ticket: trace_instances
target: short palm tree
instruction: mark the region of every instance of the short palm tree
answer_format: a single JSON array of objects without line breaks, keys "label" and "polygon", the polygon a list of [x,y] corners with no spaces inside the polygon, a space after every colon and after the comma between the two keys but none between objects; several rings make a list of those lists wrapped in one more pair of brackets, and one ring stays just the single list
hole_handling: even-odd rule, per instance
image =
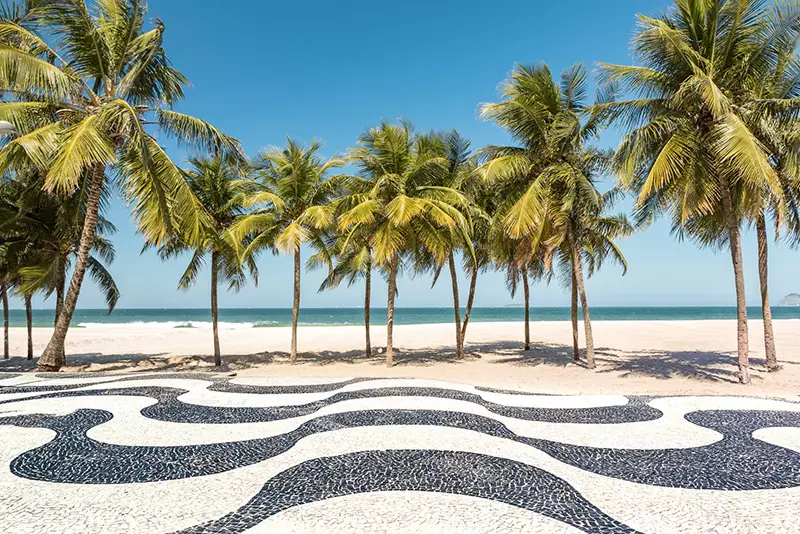
[{"label": "short palm tree", "polygon": [[[485,175],[492,182],[497,183],[504,203],[498,209],[497,221],[510,239],[523,241],[532,258],[542,258],[536,263],[549,262],[556,241],[565,240],[574,259],[579,257],[580,221],[585,214],[597,212],[601,197],[595,185],[596,177],[602,170],[608,155],[586,144],[597,136],[598,120],[594,117],[587,118],[586,96],[588,91],[587,72],[580,64],[562,72],[560,83],[554,82],[549,68],[542,64],[531,67],[517,66],[503,88],[503,101],[482,105],[482,116],[502,126],[521,146],[490,146],[483,149]],[[591,323],[585,292],[581,260],[571,262],[583,311],[587,348],[586,354],[589,368],[594,368],[594,350]],[[528,269],[531,262],[517,262],[517,268]],[[604,103],[607,95],[603,94],[598,99]]]},{"label": "short palm tree", "polygon": [[246,284],[248,270],[257,282],[258,270],[252,257],[241,263],[237,245],[230,231],[237,218],[245,212],[244,205],[248,196],[254,189],[254,184],[247,179],[247,167],[236,163],[232,163],[218,155],[214,157],[193,157],[189,159],[192,169],[186,172],[186,179],[193,193],[213,222],[204,226],[200,236],[189,237],[184,241],[179,236],[158,248],[158,255],[163,260],[173,258],[187,252],[191,253],[191,258],[178,284],[178,289],[187,290],[193,287],[204,265],[210,261],[210,299],[215,367],[222,365],[218,328],[218,287],[221,282],[228,282],[229,290],[238,291]]},{"label": "short palm tree", "polygon": [[[469,274],[470,282],[461,331],[462,342],[466,340],[467,329],[473,307],[479,273],[487,270],[493,266],[493,255],[491,234],[493,218],[498,202],[491,184],[484,180],[478,167],[475,172],[470,172],[465,180],[460,183],[460,190],[467,198],[469,205],[467,212],[470,216],[471,230],[469,246],[462,246],[463,269]],[[471,165],[477,165],[477,157],[471,160]]]},{"label": "short palm tree", "polygon": [[[577,237],[578,253],[573,252],[568,241],[564,240],[558,248],[558,255],[563,268],[565,285],[571,289],[571,314],[573,345],[573,355],[575,362],[580,360],[579,344],[578,315],[579,288],[576,274],[578,270],[572,264],[576,257],[581,264],[581,272],[585,264],[587,268],[587,278],[591,278],[602,266],[609,259],[623,267],[623,277],[627,272],[628,264],[616,241],[633,234],[634,228],[624,214],[606,215],[606,210],[611,208],[620,191],[613,189],[602,196],[596,211],[583,212],[577,222]],[[588,308],[582,311],[586,316],[589,312]],[[587,306],[585,299],[582,306]]]},{"label": "short palm tree", "polygon": [[311,268],[323,266],[328,267],[329,271],[327,276],[320,286],[319,291],[323,291],[336,288],[344,282],[350,287],[363,277],[365,285],[364,310],[365,338],[365,354],[368,359],[372,356],[372,351],[370,331],[372,274],[374,269],[369,237],[365,231],[358,235],[347,236],[332,231],[332,235],[327,239],[324,250],[320,250],[310,258],[308,263]]},{"label": "short palm tree", "polygon": [[[428,140],[434,144],[434,149],[445,165],[439,172],[431,173],[431,185],[445,187],[462,193],[467,201],[459,210],[466,216],[470,230],[472,226],[472,220],[484,216],[479,208],[463,191],[479,178],[478,168],[470,150],[470,141],[462,136],[456,130],[429,135]],[[462,323],[459,289],[457,274],[456,256],[461,251],[465,257],[471,258],[465,261],[470,265],[476,260],[473,248],[472,231],[468,234],[470,239],[466,241],[459,228],[452,228],[448,235],[442,231],[442,238],[450,240],[450,252],[447,256],[446,262],[449,270],[452,291],[456,336],[456,354],[458,358],[464,357],[464,337],[466,330]],[[433,270],[435,285],[444,266],[422,246],[415,249],[415,270],[420,271]],[[474,296],[474,287],[470,297]]]},{"label": "short palm tree", "polygon": [[243,250],[243,258],[252,259],[264,249],[276,250],[294,256],[294,281],[292,321],[291,362],[295,362],[297,358],[297,331],[300,305],[301,247],[308,242],[321,243],[323,232],[333,224],[336,209],[330,204],[339,186],[339,181],[330,176],[330,171],[346,164],[343,158],[335,157],[325,161],[318,153],[322,146],[318,141],[313,141],[308,147],[288,137],[286,147],[271,147],[261,152],[254,165],[259,186],[249,197],[248,204],[260,208],[239,218],[232,230],[237,240],[250,239],[249,243]]},{"label": "short palm tree", "polygon": [[[14,290],[16,295],[23,298],[25,307],[27,331],[27,357],[30,361],[33,357],[32,316],[32,298],[33,292],[23,286],[24,282],[21,271],[24,267],[34,261],[36,254],[37,243],[27,235],[15,235],[7,231],[0,234],[0,262],[3,267],[3,284],[4,302],[6,313],[8,309],[7,296],[9,291]],[[0,209],[1,221],[9,216]],[[9,226],[5,222],[2,226]],[[6,203],[4,198],[2,204]]]},{"label": "short palm tree", "polygon": [[546,271],[545,264],[552,257],[552,252],[544,248],[541,244],[533,247],[532,241],[525,239],[513,239],[508,236],[502,225],[493,225],[489,232],[489,239],[493,261],[497,269],[505,272],[505,278],[506,286],[513,300],[521,285],[523,294],[523,317],[524,339],[523,350],[528,351],[532,349],[531,340],[530,315],[531,292],[530,286],[531,282],[541,279]]},{"label": "short palm tree", "polygon": [[637,66],[601,65],[601,77],[611,86],[620,82],[638,98],[596,106],[597,113],[626,127],[628,133],[621,142],[614,164],[621,183],[637,193],[639,220],[647,220],[666,212],[676,226],[683,226],[692,221],[719,221],[732,258],[737,306],[737,346],[740,383],[750,383],[747,318],[741,240],[742,221],[757,212],[766,196],[783,197],[781,182],[772,164],[777,155],[759,137],[758,122],[771,129],[777,122],[773,112],[777,109],[789,114],[798,112],[797,98],[753,99],[751,86],[771,77],[775,67],[773,51],[776,43],[796,41],[800,6],[785,3],[771,11],[761,0],[680,0],[673,9],[656,18],[640,16],[640,26],[632,43]]},{"label": "short palm tree", "polygon": [[[33,249],[20,269],[22,292],[43,292],[46,297],[56,294],[54,321],[56,322],[63,306],[67,275],[78,252],[87,204],[85,195],[60,196],[44,191],[42,187],[42,178],[36,174],[27,174],[7,182],[1,188],[0,209],[4,222],[0,224],[0,237],[10,246],[26,247],[33,242]],[[116,227],[102,215],[108,200],[106,193],[101,200],[96,231],[88,261],[87,272],[101,290],[107,302],[109,313],[113,310],[120,297],[120,293],[111,275],[103,264],[114,262],[115,249],[106,236],[116,232]]]},{"label": "short palm tree", "polygon": [[452,251],[452,232],[458,233],[466,242],[470,241],[467,217],[459,210],[467,205],[467,200],[461,193],[452,188],[436,184],[436,177],[447,169],[447,160],[440,155],[438,141],[432,136],[415,134],[410,125],[402,121],[397,126],[385,123],[371,129],[361,136],[358,147],[352,150],[351,156],[360,168],[362,180],[353,182],[353,192],[341,202],[343,209],[339,219],[339,227],[348,239],[367,234],[374,264],[388,271],[387,325],[387,366],[393,365],[393,342],[394,304],[397,291],[397,277],[401,264],[401,255],[421,249],[439,264],[444,264]]},{"label": "short palm tree", "polygon": [[[163,47],[164,25],[158,20],[150,30],[145,28],[146,4],[139,0],[103,1],[66,0],[58,2],[38,2],[22,21],[0,19],[0,85],[13,100],[0,104],[0,120],[10,121],[20,134],[0,149],[0,172],[36,168],[45,174],[45,189],[61,194],[72,194],[76,189],[85,188],[87,210],[73,275],[55,331],[38,364],[42,371],[57,371],[63,364],[63,346],[88,265],[89,253],[95,235],[100,199],[109,185],[105,172],[112,165],[124,195],[131,204],[140,231],[148,242],[161,244],[180,227],[180,234],[198,237],[207,219],[180,172],[146,125],[155,122],[160,132],[190,146],[218,151],[232,157],[243,157],[238,143],[204,121],[170,110],[182,98],[187,79],[170,64]],[[88,171],[90,178],[85,184],[81,179]]]},{"label": "short palm tree", "polygon": [[[28,332],[28,358],[33,359],[31,296],[40,291],[46,298],[56,293],[55,318],[56,322],[63,305],[66,277],[78,250],[86,206],[86,197],[79,195],[60,197],[42,190],[42,177],[36,173],[20,174],[13,180],[9,180],[0,185],[0,250],[13,267],[11,274],[16,291],[25,301]],[[88,262],[87,272],[103,293],[111,314],[120,296],[120,292],[103,262],[110,263],[114,260],[114,248],[105,236],[116,231],[114,227],[99,213],[97,228]]]}]

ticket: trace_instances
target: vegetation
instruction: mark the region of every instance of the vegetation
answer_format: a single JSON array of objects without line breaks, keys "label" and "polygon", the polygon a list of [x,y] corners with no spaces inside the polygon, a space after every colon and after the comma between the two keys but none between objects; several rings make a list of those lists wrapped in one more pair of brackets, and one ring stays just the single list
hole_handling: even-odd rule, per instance
[{"label": "vegetation", "polygon": [[[214,359],[221,366],[217,288],[221,281],[238,291],[251,275],[257,283],[257,264],[263,252],[284,253],[293,258],[292,363],[297,360],[303,251],[313,249],[306,266],[328,270],[320,291],[364,280],[365,355],[371,356],[370,315],[373,274],[378,273],[388,280],[386,364],[394,365],[393,328],[399,274],[431,275],[434,285],[446,269],[452,285],[456,358],[465,356],[467,331],[480,273],[492,269],[504,272],[512,296],[521,284],[524,297],[524,349],[531,350],[530,314],[531,284],[559,281],[571,294],[573,355],[581,360],[579,318],[582,314],[586,368],[595,369],[594,343],[586,281],[610,260],[628,269],[618,241],[663,215],[671,221],[676,237],[730,251],[737,299],[739,379],[750,382],[741,233],[748,224],[756,228],[768,369],[779,369],[769,307],[768,275],[769,222],[792,245],[800,244],[800,184],[797,153],[800,109],[799,5],[759,0],[676,0],[674,7],[657,18],[641,17],[633,42],[634,66],[601,65],[597,97],[590,103],[588,70],[580,64],[567,69],[556,79],[546,64],[516,66],[502,87],[500,100],[482,105],[479,113],[509,134],[510,145],[476,148],[456,131],[420,132],[406,122],[383,122],[363,133],[346,156],[323,157],[317,140],[307,146],[289,137],[283,147],[269,147],[249,162],[237,141],[204,121],[171,110],[182,97],[187,78],[171,66],[163,47],[164,24],[145,22],[146,5],[140,0],[66,0],[57,2],[9,3],[0,15],[0,119],[15,129],[0,149],[0,287],[7,333],[9,292],[23,296],[29,311],[32,294],[56,295],[55,331],[38,364],[41,370],[56,370],[64,364],[64,342],[86,273],[102,287],[111,311],[120,296],[106,267],[115,254],[106,237],[115,230],[102,211],[116,189],[132,207],[134,219],[147,248],[156,248],[163,259],[190,254],[179,288],[192,288],[203,266],[209,262]],[[191,153],[189,170],[182,170],[158,143],[156,133],[173,138]],[[601,130],[614,125],[625,133],[617,151],[596,147]],[[632,220],[611,210],[626,192],[637,198]],[[470,280],[466,300],[458,283],[461,269]]]},{"label": "vegetation", "polygon": [[738,361],[740,382],[750,383],[747,317],[741,239],[741,229],[746,220],[754,220],[759,228],[759,262],[765,308],[767,353],[771,370],[777,367],[767,292],[765,208],[774,208],[779,227],[796,198],[795,118],[800,108],[796,95],[799,4],[784,2],[769,6],[762,0],[679,0],[675,8],[658,18],[640,17],[640,24],[633,43],[636,66],[601,65],[601,77],[613,92],[615,84],[622,83],[637,99],[601,103],[595,108],[596,116],[622,125],[629,131],[615,155],[614,168],[621,184],[638,194],[636,217],[642,224],[665,212],[671,219],[676,233],[690,237],[703,245],[726,246],[731,252],[738,312]]},{"label": "vegetation", "polygon": [[262,206],[253,212],[239,218],[232,231],[238,240],[246,239],[250,241],[244,249],[242,259],[252,262],[259,253],[266,248],[292,255],[294,260],[291,361],[295,363],[297,356],[297,332],[300,302],[301,246],[309,242],[322,245],[322,232],[333,224],[335,212],[331,202],[336,189],[337,180],[328,179],[330,170],[344,165],[344,160],[339,158],[323,161],[318,154],[322,144],[314,141],[308,148],[289,138],[284,148],[271,147],[259,154],[255,166],[258,187],[247,200],[248,205]]},{"label": "vegetation", "polygon": [[[33,358],[31,297],[39,291],[46,297],[56,294],[55,323],[63,307],[66,280],[72,264],[78,253],[82,228],[87,206],[86,196],[78,194],[62,197],[44,191],[41,175],[35,174],[19,175],[17,179],[0,184],[0,256],[5,267],[6,286],[15,288],[25,301],[28,333],[28,360]],[[120,293],[110,273],[103,264],[113,262],[115,254],[113,247],[105,236],[114,233],[117,229],[102,215],[107,199],[102,197],[96,232],[88,260],[87,272],[103,293],[110,313],[120,298]]]},{"label": "vegetation", "polygon": [[238,291],[246,284],[248,271],[257,280],[257,268],[252,256],[241,262],[237,242],[232,238],[231,229],[236,220],[245,213],[244,203],[255,188],[253,183],[245,179],[247,172],[246,168],[227,162],[220,156],[212,158],[192,158],[188,161],[194,168],[186,173],[186,181],[213,223],[204,225],[199,236],[178,236],[158,249],[158,254],[164,260],[173,258],[187,252],[191,253],[190,261],[178,284],[178,289],[187,290],[193,287],[203,266],[210,260],[210,298],[215,366],[222,364],[218,330],[218,303],[217,292],[219,283],[227,281],[230,290]]},{"label": "vegetation", "polygon": [[[583,313],[585,330],[587,366],[591,369],[595,368],[593,336],[584,282],[582,248],[599,233],[607,238],[606,245],[624,262],[622,256],[612,239],[622,234],[606,228],[612,220],[602,215],[606,204],[595,183],[598,175],[603,172],[609,159],[609,154],[585,144],[596,137],[598,129],[597,117],[589,113],[585,103],[588,86],[587,71],[579,64],[563,72],[559,83],[554,82],[549,67],[543,64],[532,67],[518,66],[504,86],[502,102],[482,105],[482,115],[502,126],[520,146],[490,146],[483,149],[488,161],[485,167],[486,176],[501,192],[504,202],[498,206],[495,217],[507,236],[514,241],[511,259],[523,282],[526,305],[526,349],[529,345],[527,324],[530,274],[541,275],[550,268],[554,251],[565,245],[573,280]],[[616,220],[623,226],[628,225],[623,216]],[[600,95],[603,103],[607,95]]]},{"label": "vegetation", "polygon": [[87,208],[72,277],[52,338],[39,360],[40,371],[56,371],[63,365],[64,343],[89,262],[89,253],[96,233],[100,199],[109,187],[106,171],[112,166],[126,199],[133,205],[134,217],[145,241],[162,244],[175,229],[195,240],[209,221],[179,169],[145,126],[148,121],[157,124],[159,132],[195,147],[218,151],[232,157],[241,155],[238,143],[203,121],[171,110],[173,104],[182,98],[187,79],[170,64],[162,45],[165,28],[159,21],[151,30],[144,29],[146,6],[140,0],[98,1],[88,5],[82,0],[71,0],[63,2],[31,2],[22,20],[0,20],[0,84],[7,99],[0,104],[0,119],[11,123],[19,134],[0,149],[0,172],[19,174],[33,171],[42,172],[46,191],[68,196],[78,190],[87,196]]},{"label": "vegetation", "polygon": [[394,304],[397,291],[397,277],[404,255],[407,262],[413,261],[413,255],[422,255],[442,266],[452,254],[453,234],[458,235],[466,241],[470,233],[466,218],[460,209],[468,204],[462,193],[441,183],[438,179],[447,171],[448,159],[441,154],[439,140],[434,134],[417,134],[405,121],[395,125],[384,123],[363,134],[351,155],[363,174],[362,180],[354,183],[350,196],[343,201],[343,211],[338,219],[339,228],[349,237],[368,233],[368,241],[375,265],[386,268],[388,273],[386,365],[393,366],[393,340]]}]

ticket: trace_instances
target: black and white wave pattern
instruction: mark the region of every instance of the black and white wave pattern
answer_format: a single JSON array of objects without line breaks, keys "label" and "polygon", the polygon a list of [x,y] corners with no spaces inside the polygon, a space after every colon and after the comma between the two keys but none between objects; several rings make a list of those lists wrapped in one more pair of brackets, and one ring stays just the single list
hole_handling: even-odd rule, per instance
[{"label": "black and white wave pattern", "polygon": [[[509,531],[523,529],[566,532],[656,532],[695,525],[703,531],[734,524],[741,532],[756,524],[737,522],[736,513],[752,515],[754,503],[765,512],[761,527],[794,528],[791,512],[800,506],[800,404],[792,401],[733,397],[647,397],[538,395],[425,380],[341,379],[323,380],[233,379],[210,375],[163,373],[107,376],[0,375],[0,460],[7,468],[0,475],[0,495],[15,495],[13,502],[0,498],[0,514],[9,532],[65,529],[58,503],[80,516],[87,531],[206,532],[282,531],[292,524],[300,531],[399,531],[403,525],[387,523],[367,510],[373,496],[402,496],[410,510],[394,521],[414,521],[425,531],[479,531],[496,523],[499,512]],[[441,495],[440,507],[432,504],[431,495]]]}]

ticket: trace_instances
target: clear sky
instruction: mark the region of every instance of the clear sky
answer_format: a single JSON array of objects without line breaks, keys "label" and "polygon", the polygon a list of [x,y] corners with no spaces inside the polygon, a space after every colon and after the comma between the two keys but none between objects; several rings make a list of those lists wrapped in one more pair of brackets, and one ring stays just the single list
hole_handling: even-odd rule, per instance
[{"label": "clear sky", "polygon": [[[629,44],[637,13],[654,14],[671,4],[666,0],[563,0],[559,2],[493,0],[375,2],[366,0],[283,2],[256,0],[150,0],[150,16],[162,18],[166,26],[165,47],[175,66],[193,82],[178,110],[204,118],[241,140],[251,156],[267,145],[282,144],[287,134],[307,142],[316,137],[324,141],[326,156],[345,151],[362,131],[383,119],[407,118],[420,129],[455,129],[472,140],[474,147],[509,141],[499,128],[478,118],[478,104],[498,99],[497,87],[514,65],[547,62],[554,73],[579,61],[594,71],[597,62],[630,63]],[[692,243],[678,243],[670,237],[668,225],[661,223],[621,243],[631,267],[626,277],[612,265],[587,283],[590,306],[653,305],[735,305],[730,255],[697,249]],[[188,293],[175,290],[186,260],[161,263],[152,251],[140,256],[142,241],[131,224],[127,208],[117,199],[108,215],[120,230],[113,239],[119,256],[110,268],[122,291],[121,308],[209,307],[208,273]],[[235,296],[221,292],[221,307],[290,307],[292,298],[292,266],[289,258],[266,256],[260,261],[261,281],[257,288],[250,286]],[[398,306],[449,306],[451,301],[450,284],[444,274],[434,289],[428,277],[400,280]],[[771,290],[775,301],[790,292],[800,292],[799,252],[780,247],[771,251]],[[317,289],[324,273],[304,273],[302,305],[308,307],[355,307],[364,303],[361,286],[318,294]],[[500,273],[482,275],[476,296],[476,306],[502,306],[511,302]],[[759,304],[755,235],[748,231],[744,244],[748,304]],[[535,286],[532,295],[533,306],[569,306],[569,294],[557,286]],[[88,279],[78,305],[82,308],[103,307],[103,301]],[[385,284],[373,286],[373,304],[385,306]],[[607,131],[601,143],[615,146],[620,134]],[[182,160],[185,155],[173,150],[173,156]]]}]

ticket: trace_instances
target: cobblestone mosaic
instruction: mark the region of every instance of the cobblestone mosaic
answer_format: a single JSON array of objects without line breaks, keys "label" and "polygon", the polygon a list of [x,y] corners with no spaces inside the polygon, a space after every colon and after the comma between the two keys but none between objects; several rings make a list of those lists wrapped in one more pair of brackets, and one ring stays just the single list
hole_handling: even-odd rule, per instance
[{"label": "cobblestone mosaic", "polygon": [[[543,532],[799,532],[795,512],[800,506],[800,403],[788,400],[735,397],[652,397],[543,395],[425,380],[403,379],[248,379],[210,374],[139,373],[132,375],[0,375],[0,522],[3,532],[421,532],[539,531]],[[382,498],[388,507],[400,502],[409,509],[376,517]]]}]

